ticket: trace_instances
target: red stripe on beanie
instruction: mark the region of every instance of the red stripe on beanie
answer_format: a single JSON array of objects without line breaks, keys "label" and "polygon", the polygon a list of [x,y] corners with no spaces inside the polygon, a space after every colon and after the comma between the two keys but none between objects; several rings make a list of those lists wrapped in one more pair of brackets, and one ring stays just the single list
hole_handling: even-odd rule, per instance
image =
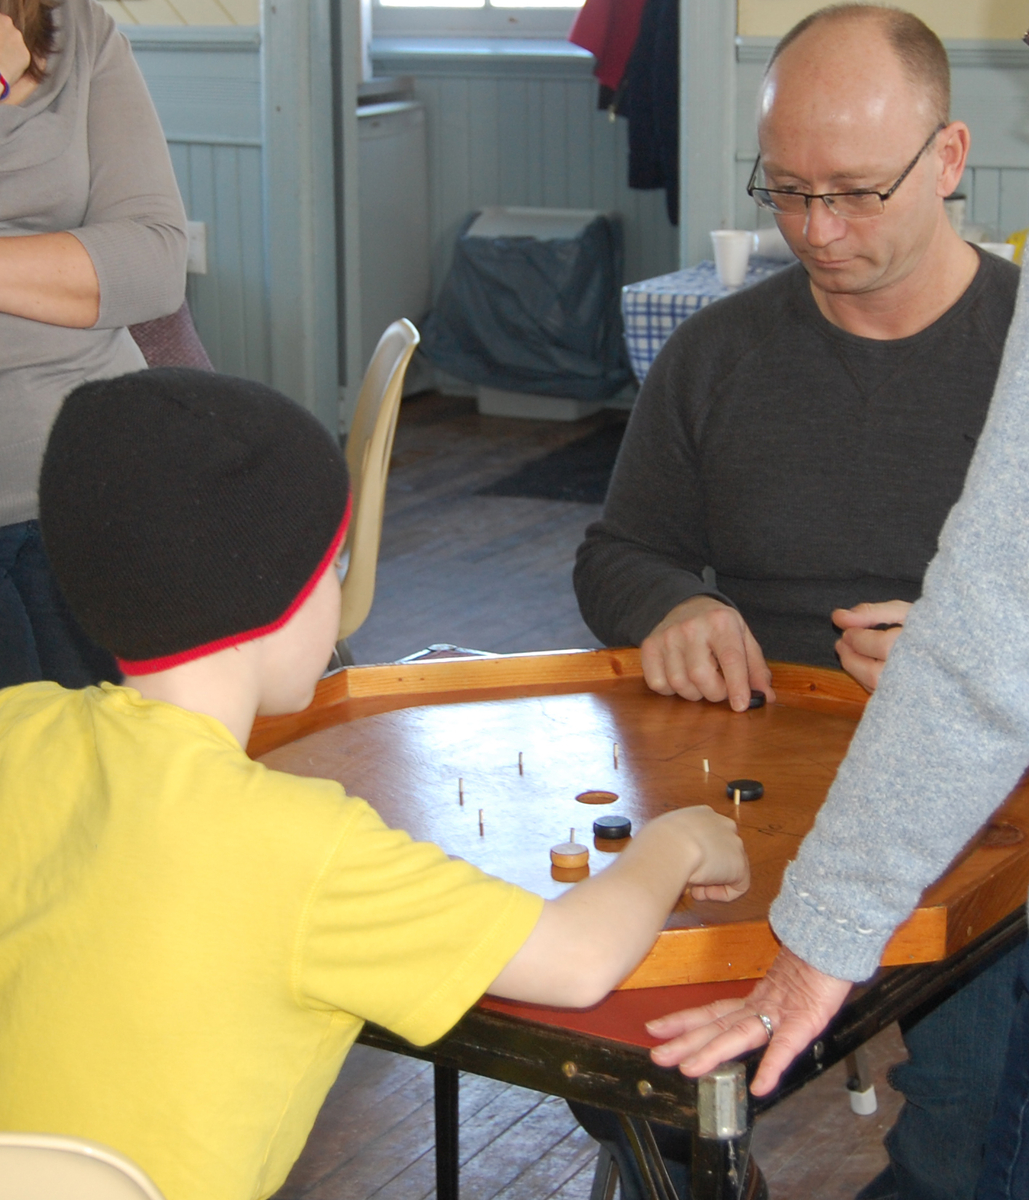
[{"label": "red stripe on beanie", "polygon": [[273,622],[259,628],[242,632],[193,648],[170,655],[152,659],[135,661],[116,658],[118,665],[126,676],[139,676],[157,673],[267,635],[283,627],[305,602],[332,561],[343,542],[350,522],[352,510],[352,495],[348,495],[346,508],[340,524],[327,551],[304,586],[283,614]]}]

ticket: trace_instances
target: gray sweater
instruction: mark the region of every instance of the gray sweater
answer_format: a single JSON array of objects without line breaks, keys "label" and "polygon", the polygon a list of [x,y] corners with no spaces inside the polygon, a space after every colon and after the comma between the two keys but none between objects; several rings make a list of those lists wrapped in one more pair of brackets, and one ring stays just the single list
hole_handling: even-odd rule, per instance
[{"label": "gray sweater", "polygon": [[58,41],[44,81],[21,106],[0,105],[0,237],[69,230],[90,254],[100,285],[100,315],[93,329],[68,329],[0,313],[0,526],[35,517],[37,477],[48,430],[65,395],[82,381],[134,371],[147,365],[125,326],[176,311],[184,297],[186,245],[185,218],[164,136],[127,42],[95,0],[63,0],[56,10]]},{"label": "gray sweater", "polygon": [[[578,555],[574,582],[586,624],[607,644],[639,643],[675,605],[695,594],[713,594],[739,608],[768,657],[836,667],[830,611],[864,601],[916,598],[947,513],[958,497],[988,407],[1017,290],[1018,269],[988,254],[964,295],[932,325],[911,337],[886,342],[857,337],[834,326],[820,314],[801,265],[702,310],[679,326],[649,371],[627,430],[601,520],[589,528]],[[717,585],[701,580],[705,566],[717,572]]]},{"label": "gray sweater", "polygon": [[992,405],[960,499],[941,532],[939,550],[925,577],[922,599],[912,609],[822,811],[787,874],[771,915],[775,932],[792,950],[821,971],[844,979],[861,980],[871,975],[894,928],[910,914],[920,895],[1010,792],[1029,759],[1029,283],[1024,275]]}]

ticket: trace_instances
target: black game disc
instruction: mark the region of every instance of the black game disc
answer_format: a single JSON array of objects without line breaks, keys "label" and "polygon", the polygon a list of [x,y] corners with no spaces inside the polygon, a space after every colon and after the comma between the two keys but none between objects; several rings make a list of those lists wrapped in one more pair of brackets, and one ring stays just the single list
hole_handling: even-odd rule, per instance
[{"label": "black game disc", "polygon": [[752,709],[760,708],[766,705],[766,696],[764,692],[757,690],[752,690],[748,707]]},{"label": "black game disc", "polygon": [[733,801],[735,791],[739,789],[741,801],[753,801],[762,798],[764,794],[764,788],[761,782],[749,779],[736,779],[728,782],[726,786],[727,797]]},{"label": "black game disc", "polygon": [[604,815],[593,822],[593,831],[596,838],[604,840],[621,840],[629,837],[631,833],[631,821],[627,817],[615,815]]}]

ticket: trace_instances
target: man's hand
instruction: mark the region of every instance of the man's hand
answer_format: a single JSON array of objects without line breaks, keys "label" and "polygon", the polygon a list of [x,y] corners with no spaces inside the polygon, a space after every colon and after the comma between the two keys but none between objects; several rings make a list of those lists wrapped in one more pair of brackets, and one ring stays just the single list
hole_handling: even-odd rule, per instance
[{"label": "man's hand", "polygon": [[744,711],[749,707],[751,689],[764,692],[769,702],[775,701],[771,675],[760,648],[740,614],[734,609],[709,596],[695,596],[677,606],[654,628],[641,644],[641,659],[645,681],[653,691],[666,695],[678,694],[689,700],[705,699],[716,702],[728,698],[734,711]]},{"label": "man's hand", "polygon": [[[912,604],[899,600],[886,602],[860,604],[851,609],[837,609],[832,612],[832,624],[844,631],[835,646],[842,667],[869,692],[875,691],[883,668],[894,643],[903,626]],[[877,628],[885,625],[892,627],[887,629]]]},{"label": "man's hand", "polygon": [[775,1031],[750,1089],[758,1097],[773,1091],[784,1071],[827,1025],[848,996],[853,984],[818,972],[783,946],[769,971],[747,998],[719,1001],[698,1009],[681,1011],[646,1023],[651,1036],[672,1039],[651,1050],[652,1061],[663,1066],[677,1065],[684,1074],[695,1077],[713,1070],[719,1064],[766,1045],[769,1036],[757,1013],[769,1018]]},{"label": "man's hand", "polygon": [[15,26],[9,16],[0,13],[0,73],[12,88],[22,78],[30,63],[30,56],[21,33]]}]

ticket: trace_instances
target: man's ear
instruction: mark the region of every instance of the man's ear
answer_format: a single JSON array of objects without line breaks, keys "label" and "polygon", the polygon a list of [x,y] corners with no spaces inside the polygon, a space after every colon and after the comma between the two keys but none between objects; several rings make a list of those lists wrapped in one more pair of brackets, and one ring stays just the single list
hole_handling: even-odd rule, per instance
[{"label": "man's ear", "polygon": [[937,180],[937,194],[943,197],[949,196],[959,185],[969,153],[971,137],[969,129],[962,121],[951,122],[937,137],[937,160],[940,165]]}]

